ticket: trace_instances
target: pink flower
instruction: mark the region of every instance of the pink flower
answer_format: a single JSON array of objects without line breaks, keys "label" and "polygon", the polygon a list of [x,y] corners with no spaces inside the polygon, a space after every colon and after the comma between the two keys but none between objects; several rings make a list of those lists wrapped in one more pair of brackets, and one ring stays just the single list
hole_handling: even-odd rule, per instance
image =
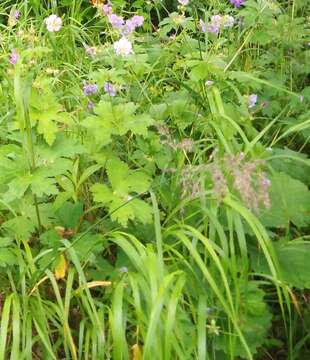
[{"label": "pink flower", "polygon": [[19,59],[19,54],[18,54],[16,49],[15,48],[13,49],[12,50],[9,60],[10,64],[15,65],[16,65],[16,64]]}]

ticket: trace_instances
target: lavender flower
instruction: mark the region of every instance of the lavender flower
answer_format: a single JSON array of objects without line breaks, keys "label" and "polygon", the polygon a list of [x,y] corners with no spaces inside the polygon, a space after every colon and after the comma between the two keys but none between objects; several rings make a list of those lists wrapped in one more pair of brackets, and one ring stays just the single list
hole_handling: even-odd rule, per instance
[{"label": "lavender flower", "polygon": [[241,4],[242,6],[245,1],[246,0],[244,0],[229,0],[231,4],[238,8],[240,8]]},{"label": "lavender flower", "polygon": [[257,94],[252,94],[248,96],[248,108],[250,109],[254,107],[256,105],[257,101]]},{"label": "lavender flower", "polygon": [[112,84],[108,82],[107,81],[104,85],[104,89],[108,95],[112,97],[116,96],[116,92],[117,92],[115,85]]},{"label": "lavender flower", "polygon": [[133,53],[132,45],[130,41],[125,37],[124,36],[119,40],[117,41],[113,44],[115,52],[118,55],[125,57]]},{"label": "lavender flower", "polygon": [[85,96],[89,96],[96,93],[98,91],[98,87],[97,84],[95,84],[84,82],[83,85],[83,91]]},{"label": "lavender flower", "polygon": [[89,101],[87,105],[87,107],[89,111],[92,111],[94,107],[94,103],[91,101]]},{"label": "lavender flower", "polygon": [[222,18],[220,15],[215,15],[211,17],[211,21],[208,25],[208,31],[212,33],[217,34],[220,30]]},{"label": "lavender flower", "polygon": [[110,15],[114,12],[113,11],[112,7],[110,3],[106,3],[108,4],[105,4],[102,6],[102,10],[104,14],[104,15],[108,16],[106,15]]},{"label": "lavender flower", "polygon": [[10,64],[15,65],[16,65],[16,64],[19,59],[19,55],[16,49],[17,48],[13,48],[9,59]]},{"label": "lavender flower", "polygon": [[199,21],[199,25],[198,25],[201,32],[205,33],[206,31],[206,24],[201,18]]},{"label": "lavender flower", "polygon": [[120,29],[122,28],[124,24],[124,20],[123,17],[117,15],[112,13],[113,14],[108,15],[108,20],[114,29]]},{"label": "lavender flower", "polygon": [[139,27],[143,25],[144,21],[144,17],[142,16],[136,15],[132,17],[131,20],[135,27]]}]

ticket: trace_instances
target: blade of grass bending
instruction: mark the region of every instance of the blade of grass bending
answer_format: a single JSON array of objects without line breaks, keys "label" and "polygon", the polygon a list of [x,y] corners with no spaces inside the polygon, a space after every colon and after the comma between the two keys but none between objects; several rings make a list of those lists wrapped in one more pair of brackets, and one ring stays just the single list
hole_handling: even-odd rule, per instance
[{"label": "blade of grass bending", "polygon": [[[211,250],[211,258],[213,259],[219,270],[225,287],[226,297],[221,291],[217,285],[217,283],[210,273],[197,250],[194,247],[191,242],[185,234],[181,231],[176,230],[172,231],[170,230],[168,234],[177,236],[182,241],[189,251],[191,255],[202,272],[205,278],[209,284],[221,304],[229,319],[231,320],[238,335],[246,353],[247,353],[248,359],[252,360],[253,359],[251,351],[239,326],[238,321],[235,314],[232,299],[232,295],[230,289],[228,285],[228,281],[219,260],[217,256],[207,243],[206,241],[202,241],[204,245],[208,247],[209,253]],[[191,230],[196,236],[198,231],[188,226],[184,226]],[[199,236],[200,239],[205,238],[201,233]],[[226,304],[228,299],[229,306]]]},{"label": "blade of grass bending", "polygon": [[207,306],[207,298],[205,294],[199,296],[197,313],[198,317],[197,326],[197,344],[198,360],[203,360],[207,359],[207,347],[206,349],[207,344],[206,323],[207,315],[206,317],[207,311],[206,312]]},{"label": "blade of grass bending", "polygon": [[20,302],[19,297],[17,293],[13,293],[12,304],[12,335],[11,356],[11,360],[19,359],[20,357],[20,340],[21,330],[20,323],[21,317],[20,306]]},{"label": "blade of grass bending", "polygon": [[4,303],[2,312],[1,317],[0,342],[0,360],[6,360],[6,344],[8,332],[8,326],[10,318],[10,313],[12,301],[14,295],[13,293],[6,297],[6,298]]},{"label": "blade of grass bending", "polygon": [[164,352],[166,360],[172,357],[171,351],[174,334],[173,335],[173,330],[175,325],[177,308],[179,302],[182,295],[182,291],[185,284],[185,278],[184,274],[181,274],[174,287],[171,293],[166,312],[165,331],[165,342],[164,344],[165,348]]},{"label": "blade of grass bending", "polygon": [[161,226],[160,221],[160,217],[157,200],[155,195],[152,191],[151,194],[151,198],[153,207],[154,217],[155,234],[156,240],[157,249],[157,253],[159,265],[160,277],[163,278],[164,272],[163,274],[164,268],[163,252],[162,239]]},{"label": "blade of grass bending", "polygon": [[126,327],[123,316],[123,302],[124,282],[125,281],[121,280],[116,287],[113,295],[112,304],[112,308],[110,314],[110,321],[113,340],[113,346],[112,350],[113,354],[113,359],[118,360],[127,359],[128,355],[127,344],[125,336],[125,329]]},{"label": "blade of grass bending", "polygon": [[[164,277],[163,281],[160,287],[154,304],[153,304],[148,326],[144,347],[144,357],[147,359],[149,355],[150,360],[152,357],[152,351],[156,350],[159,351],[163,351],[164,348],[158,349],[156,342],[156,330],[158,330],[161,312],[164,305],[165,297],[166,293],[175,277],[182,272],[180,271],[176,271]],[[159,359],[161,358],[160,353],[157,354]]]}]

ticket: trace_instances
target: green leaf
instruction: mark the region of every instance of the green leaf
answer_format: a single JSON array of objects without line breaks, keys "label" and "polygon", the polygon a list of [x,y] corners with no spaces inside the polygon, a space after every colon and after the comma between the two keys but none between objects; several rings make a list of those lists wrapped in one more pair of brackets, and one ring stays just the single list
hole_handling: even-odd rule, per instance
[{"label": "green leaf", "polygon": [[8,234],[17,238],[21,238],[25,240],[28,240],[35,229],[35,225],[32,222],[32,221],[27,218],[23,216],[18,216],[14,218],[7,221],[3,223],[1,227],[3,227]]},{"label": "green leaf", "polygon": [[[274,243],[274,250],[279,262],[281,274],[284,281],[288,283],[291,286],[301,289],[310,288],[310,264],[309,260],[310,254],[310,243],[303,241],[282,241]],[[252,265],[255,271],[261,273],[270,275],[269,268],[264,256],[263,256],[255,249],[251,250]]]},{"label": "green leaf", "polygon": [[17,257],[14,253],[12,249],[6,248],[1,248],[0,255],[0,267],[4,267],[16,265],[18,264]]},{"label": "green leaf", "polygon": [[261,216],[261,220],[265,226],[274,227],[287,227],[290,221],[291,222],[298,227],[306,226],[310,221],[310,193],[306,185],[299,181],[292,178],[284,173],[276,173],[270,178],[271,182],[270,194],[271,202],[271,208],[263,213]]},{"label": "green leaf", "polygon": [[65,227],[68,228],[75,228],[78,224],[80,220],[80,219],[83,215],[83,203],[79,202],[75,203],[72,203],[67,201],[58,209],[56,213],[59,219],[59,223]]},{"label": "green leaf", "polygon": [[91,187],[91,191],[93,194],[93,198],[95,202],[99,202],[105,204],[110,202],[113,198],[112,192],[111,191],[107,185],[103,184],[96,183]]}]

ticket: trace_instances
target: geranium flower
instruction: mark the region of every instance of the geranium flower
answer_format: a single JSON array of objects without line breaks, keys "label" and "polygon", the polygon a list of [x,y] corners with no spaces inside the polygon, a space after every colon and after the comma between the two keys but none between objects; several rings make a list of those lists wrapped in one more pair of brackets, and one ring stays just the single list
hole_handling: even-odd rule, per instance
[{"label": "geranium flower", "polygon": [[51,32],[57,32],[61,29],[62,25],[62,19],[56,15],[52,14],[54,15],[51,15],[44,20],[48,31]]}]

